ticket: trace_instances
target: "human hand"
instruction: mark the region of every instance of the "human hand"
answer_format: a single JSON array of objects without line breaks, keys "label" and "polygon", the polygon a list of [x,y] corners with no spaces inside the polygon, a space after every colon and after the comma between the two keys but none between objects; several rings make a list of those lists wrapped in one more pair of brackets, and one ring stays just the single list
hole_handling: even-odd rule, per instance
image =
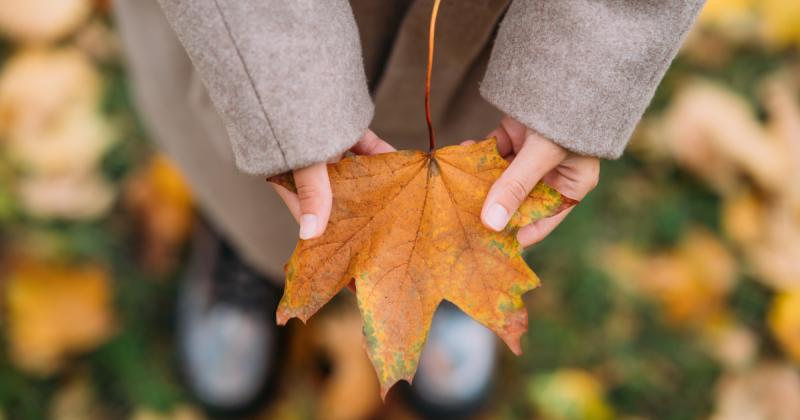
[{"label": "human hand", "polygon": [[[319,237],[324,233],[329,219],[332,203],[332,193],[326,163],[322,162],[300,169],[294,170],[293,175],[296,187],[297,193],[292,192],[285,188],[274,183],[270,183],[284,202],[300,226],[299,237],[304,240]],[[378,137],[375,133],[367,129],[363,137],[349,150],[358,155],[371,155],[395,151],[394,147]]]},{"label": "human hand", "polygon": [[[498,152],[512,163],[495,182],[487,195],[481,214],[482,222],[490,229],[500,231],[507,225],[511,217],[540,179],[566,196],[581,201],[598,183],[600,166],[597,158],[578,155],[568,151],[537,133],[511,117],[506,117],[501,120],[500,126],[489,135],[497,138]],[[559,225],[572,209],[570,208],[554,216],[537,221],[520,229],[517,234],[518,241],[525,247],[541,241]]]}]

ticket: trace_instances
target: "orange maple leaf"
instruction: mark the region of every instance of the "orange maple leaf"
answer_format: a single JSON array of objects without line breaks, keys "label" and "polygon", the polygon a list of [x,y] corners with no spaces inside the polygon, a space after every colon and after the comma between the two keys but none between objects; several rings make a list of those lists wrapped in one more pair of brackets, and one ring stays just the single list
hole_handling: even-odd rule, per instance
[{"label": "orange maple leaf", "polygon": [[[286,268],[286,289],[277,312],[277,322],[283,325],[293,316],[305,321],[354,279],[358,304],[361,312],[367,351],[380,379],[383,395],[399,380],[411,381],[436,308],[444,298],[499,335],[516,355],[521,352],[520,337],[527,329],[527,314],[522,299],[523,294],[539,285],[539,279],[523,260],[516,232],[519,228],[536,220],[554,215],[576,203],[543,183],[538,184],[502,232],[491,231],[481,224],[480,212],[489,188],[509,164],[498,154],[495,138],[469,145],[447,147],[428,153],[417,151],[401,151],[371,156],[351,156],[328,166],[333,196],[332,211],[327,229],[321,237],[299,242]],[[280,175],[269,180],[293,190],[294,185],[290,175]]]}]

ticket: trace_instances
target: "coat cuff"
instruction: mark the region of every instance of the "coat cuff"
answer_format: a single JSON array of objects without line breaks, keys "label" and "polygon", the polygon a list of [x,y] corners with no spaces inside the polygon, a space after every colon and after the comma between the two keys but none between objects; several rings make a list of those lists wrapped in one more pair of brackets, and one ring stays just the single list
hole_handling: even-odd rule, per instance
[{"label": "coat cuff", "polygon": [[191,59],[227,129],[237,167],[248,174],[270,175],[325,161],[351,147],[367,128],[373,114],[373,105],[367,88],[358,30],[349,3],[345,0],[312,1],[274,0],[159,0],[165,14]]},{"label": "coat cuff", "polygon": [[622,153],[635,127],[653,96],[655,90],[704,2],[700,0],[657,2],[628,2],[585,0],[570,1],[550,0],[545,1],[517,0],[512,3],[499,30],[487,71],[480,88],[483,97],[502,111],[567,149],[576,153],[604,158],[618,158]]}]

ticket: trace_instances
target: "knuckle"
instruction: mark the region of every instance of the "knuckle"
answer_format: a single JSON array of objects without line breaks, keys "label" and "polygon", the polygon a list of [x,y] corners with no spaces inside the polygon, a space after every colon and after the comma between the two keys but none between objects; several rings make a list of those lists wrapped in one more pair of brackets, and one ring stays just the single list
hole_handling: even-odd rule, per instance
[{"label": "knuckle", "polygon": [[364,149],[365,153],[370,155],[374,154],[379,144],[377,138],[368,138],[365,143],[364,145]]},{"label": "knuckle", "polygon": [[590,191],[596,188],[599,182],[599,178],[596,176],[590,176],[585,182],[587,189]]},{"label": "knuckle", "polygon": [[506,181],[505,189],[508,193],[512,199],[514,199],[518,204],[525,200],[529,192],[529,191],[525,184],[517,178],[512,178]]},{"label": "knuckle", "polygon": [[319,205],[322,201],[323,194],[322,189],[318,186],[314,184],[303,184],[297,186],[297,195],[300,202],[303,207],[311,207]]},{"label": "knuckle", "polygon": [[595,188],[599,184],[600,172],[600,165],[598,160],[594,160],[589,172],[588,185],[590,190]]}]

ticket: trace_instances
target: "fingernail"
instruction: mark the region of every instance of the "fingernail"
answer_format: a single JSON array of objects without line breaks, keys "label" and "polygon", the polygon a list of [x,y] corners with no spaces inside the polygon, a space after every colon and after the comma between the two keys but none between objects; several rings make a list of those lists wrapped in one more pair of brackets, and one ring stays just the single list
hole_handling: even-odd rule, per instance
[{"label": "fingernail", "polygon": [[300,224],[299,237],[304,240],[312,238],[316,234],[317,230],[317,223],[318,219],[316,215],[312,214],[303,214],[301,217]]},{"label": "fingernail", "polygon": [[507,210],[501,205],[497,203],[492,203],[487,209],[485,213],[484,222],[490,227],[494,230],[499,232],[503,230],[507,224],[509,220],[509,215]]}]

